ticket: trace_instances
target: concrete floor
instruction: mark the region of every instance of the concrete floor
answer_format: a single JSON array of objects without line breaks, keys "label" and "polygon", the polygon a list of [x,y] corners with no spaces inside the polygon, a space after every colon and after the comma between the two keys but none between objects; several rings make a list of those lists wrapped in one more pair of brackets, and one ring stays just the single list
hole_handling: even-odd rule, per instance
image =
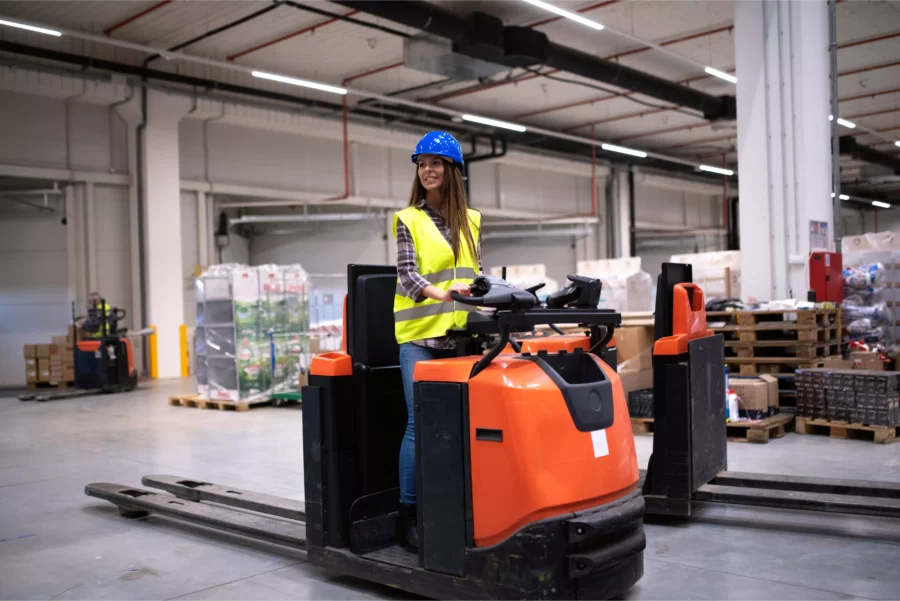
[{"label": "concrete floor", "polygon": [[[143,474],[176,474],[293,498],[302,499],[301,413],[297,407],[257,408],[243,414],[167,406],[167,395],[189,389],[188,382],[168,382],[130,394],[37,404],[0,397],[0,596],[4,599],[352,599],[407,598],[396,590],[329,574],[307,564],[298,553],[153,516],[137,521],[121,519],[111,504],[83,495],[84,484],[101,481],[138,485]],[[646,525],[645,577],[629,592],[628,599],[783,599],[896,598],[900,585],[900,544],[878,540],[879,534],[897,526],[889,520],[858,519],[844,524],[856,536],[844,537],[795,530],[733,527],[711,519],[688,525]],[[792,435],[765,445],[729,443],[729,468],[735,470],[897,481],[900,474],[900,446]],[[651,437],[636,438],[643,468],[650,453]],[[840,518],[824,516],[838,525]]]}]

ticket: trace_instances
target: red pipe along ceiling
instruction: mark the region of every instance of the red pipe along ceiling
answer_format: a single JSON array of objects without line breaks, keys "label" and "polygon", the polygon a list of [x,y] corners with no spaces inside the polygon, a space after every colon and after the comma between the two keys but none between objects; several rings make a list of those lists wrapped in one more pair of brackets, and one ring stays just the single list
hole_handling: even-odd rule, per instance
[{"label": "red pipe along ceiling", "polygon": [[[292,33],[281,36],[280,37],[228,56],[227,61],[233,61],[241,57],[276,44],[291,38],[310,32],[315,32],[315,30],[340,21],[341,20],[335,17],[320,22],[303,28]],[[342,15],[345,17],[353,16],[361,11],[353,10]]]},{"label": "red pipe along ceiling", "polygon": [[[593,104],[610,100],[624,96],[626,97],[634,95],[634,92],[628,92],[621,95],[611,94],[586,100],[573,102],[568,104],[534,111],[513,117],[517,119],[538,114],[563,109],[571,108],[588,104]],[[610,119],[614,120],[619,117],[610,118],[598,121],[588,122],[574,126],[568,127],[563,131],[568,131],[584,127],[610,122]],[[713,76],[707,75],[695,76],[675,82],[682,85],[709,78]],[[733,67],[725,71],[728,72],[734,72]],[[638,116],[636,114],[626,117]]]},{"label": "red pipe along ceiling", "polygon": [[[576,10],[575,12],[582,14],[617,2],[620,0],[607,0],[607,1],[594,4]],[[538,21],[526,26],[532,28],[558,21],[563,19],[563,17],[557,16]]]},{"label": "red pipe along ceiling", "polygon": [[[347,199],[350,195],[350,177],[349,154],[348,125],[348,109],[347,96],[345,93],[342,98],[342,138],[343,154],[344,176],[344,194],[323,199],[322,202],[333,202]],[[400,62],[377,68],[353,75],[345,78],[342,82],[343,87],[354,80],[380,73],[403,66],[404,62]]]},{"label": "red pipe along ceiling", "polygon": [[[618,142],[680,131],[710,127],[711,123],[705,122],[706,123],[691,124],[644,132],[619,138]],[[892,108],[862,113],[845,117],[850,120],[867,117],[892,113],[900,111],[900,108]],[[900,88],[896,90],[889,90],[851,97],[838,99],[841,102],[885,94],[900,92]],[[621,117],[621,119],[661,112],[660,108],[653,111],[646,111],[642,113],[637,113]],[[617,118],[609,118],[598,123],[608,122],[617,120]],[[867,132],[861,131],[853,135],[863,135]],[[566,128],[571,129],[591,124],[586,124],[572,128]],[[669,148],[678,148],[676,147],[666,147]]]},{"label": "red pipe along ceiling", "polygon": [[134,15],[126,19],[104,29],[103,33],[108,36],[114,31],[131,23],[155,11],[172,2],[172,0],[163,0]]}]

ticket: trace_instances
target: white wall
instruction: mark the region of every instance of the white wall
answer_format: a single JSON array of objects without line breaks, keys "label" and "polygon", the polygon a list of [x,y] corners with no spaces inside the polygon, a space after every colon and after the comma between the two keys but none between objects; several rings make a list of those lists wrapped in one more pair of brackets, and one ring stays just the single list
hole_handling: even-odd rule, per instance
[{"label": "white wall", "polygon": [[[128,227],[129,204],[128,203],[128,188],[96,185],[94,189],[95,202],[96,262],[96,290],[100,292],[111,306],[123,308],[129,313],[132,306],[131,279],[130,234]],[[125,327],[133,327],[134,323],[129,314],[120,326]]]},{"label": "white wall", "polygon": [[390,260],[388,244],[394,245],[393,237],[384,241],[384,221],[380,220],[345,223],[323,223],[289,224],[300,231],[294,235],[260,235],[252,237],[250,247],[250,263],[255,264],[273,263],[280,264],[301,263],[307,272],[320,274],[345,273],[348,263],[383,264]]},{"label": "white wall", "polygon": [[60,221],[65,212],[62,203],[57,204],[58,213],[38,213],[30,209],[17,209],[9,200],[0,199],[0,276],[0,353],[0,386],[17,386],[25,384],[25,371],[22,345],[32,343],[49,343],[52,336],[64,334],[71,317],[68,286],[67,237],[66,228]]},{"label": "white wall", "polygon": [[[67,167],[67,133],[66,102],[58,99],[0,91],[0,162],[47,167]],[[126,128],[121,119],[102,106],[69,102],[68,134],[69,165],[75,169],[122,173],[127,172]]]},{"label": "white wall", "polygon": [[[635,185],[635,221],[656,224],[702,228],[722,227],[721,197],[663,188],[658,186]],[[687,235],[670,237],[638,235],[637,242],[637,255],[642,259],[642,269],[655,277],[659,273],[662,262],[668,261],[673,254],[719,250],[724,249],[725,237]]]}]

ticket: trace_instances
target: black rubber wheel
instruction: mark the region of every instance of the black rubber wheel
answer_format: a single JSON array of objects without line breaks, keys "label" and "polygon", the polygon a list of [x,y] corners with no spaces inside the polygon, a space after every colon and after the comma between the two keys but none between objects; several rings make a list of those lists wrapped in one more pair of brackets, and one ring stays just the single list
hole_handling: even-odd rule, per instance
[{"label": "black rubber wheel", "polygon": [[118,508],[120,516],[125,518],[132,519],[137,519],[145,517],[149,515],[149,511],[137,510],[129,510],[121,508]]}]

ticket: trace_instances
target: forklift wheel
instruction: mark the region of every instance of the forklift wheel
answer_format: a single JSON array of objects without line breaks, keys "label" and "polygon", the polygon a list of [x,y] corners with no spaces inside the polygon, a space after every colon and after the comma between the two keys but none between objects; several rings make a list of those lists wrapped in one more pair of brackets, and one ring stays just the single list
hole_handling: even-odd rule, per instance
[{"label": "forklift wheel", "polygon": [[277,399],[272,399],[272,406],[277,407],[281,405],[283,400],[275,398]]}]

